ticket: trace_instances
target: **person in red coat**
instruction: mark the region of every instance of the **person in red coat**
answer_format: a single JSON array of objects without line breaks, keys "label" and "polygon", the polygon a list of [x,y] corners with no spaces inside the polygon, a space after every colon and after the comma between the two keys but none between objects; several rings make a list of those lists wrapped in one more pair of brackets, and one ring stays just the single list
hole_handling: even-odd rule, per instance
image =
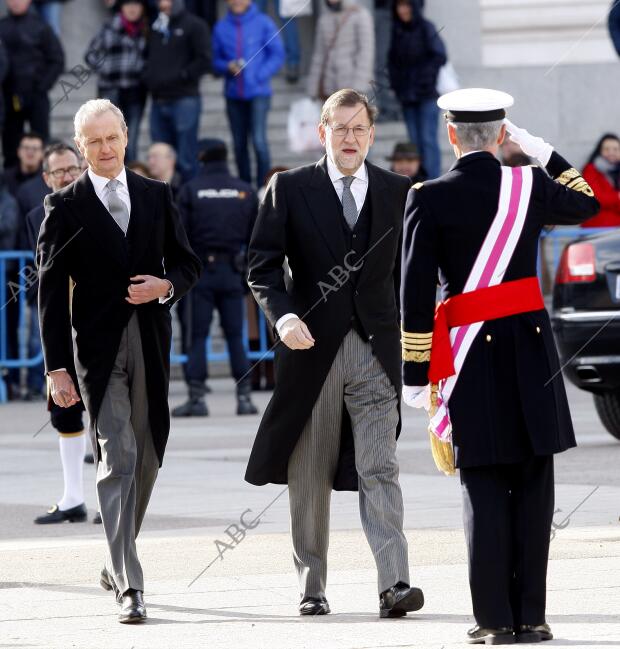
[{"label": "person in red coat", "polygon": [[583,171],[583,177],[592,189],[601,206],[600,213],[580,225],[585,228],[598,227],[609,227],[620,226],[620,140],[616,134],[606,133],[599,141]]}]

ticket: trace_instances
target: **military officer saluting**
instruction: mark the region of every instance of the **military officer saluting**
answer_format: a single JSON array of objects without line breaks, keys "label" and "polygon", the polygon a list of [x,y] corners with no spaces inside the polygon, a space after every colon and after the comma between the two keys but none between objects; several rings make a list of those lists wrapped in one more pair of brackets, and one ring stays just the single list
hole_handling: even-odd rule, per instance
[{"label": "military officer saluting", "polygon": [[[543,225],[577,224],[593,216],[600,208],[585,180],[550,144],[505,120],[505,109],[514,103],[510,94],[484,89],[464,89],[439,97],[438,106],[446,111],[448,138],[458,159],[448,173],[437,179],[416,185],[409,193],[405,214],[401,292],[404,383],[403,398],[407,404],[429,409],[433,456],[446,474],[460,468],[473,611],[477,625],[467,633],[469,643],[508,644],[552,639],[551,631],[545,621],[546,575],[554,499],[553,455],[576,445],[552,330],[536,276],[538,241]],[[507,131],[524,152],[539,162],[540,167],[503,168],[495,157]],[[441,285],[441,301],[436,310],[436,287]]]}]

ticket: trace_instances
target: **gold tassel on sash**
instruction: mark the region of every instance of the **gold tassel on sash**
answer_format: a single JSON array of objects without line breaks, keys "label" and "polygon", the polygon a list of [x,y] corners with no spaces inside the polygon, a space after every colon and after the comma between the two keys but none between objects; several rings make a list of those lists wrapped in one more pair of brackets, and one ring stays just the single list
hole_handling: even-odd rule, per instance
[{"label": "gold tassel on sash", "polygon": [[[429,425],[429,431],[433,458],[438,469],[446,475],[452,475],[456,474],[454,453],[451,441],[445,442],[439,439],[436,435],[432,433]],[[431,406],[429,414],[430,419],[434,416],[437,410],[437,399],[438,385],[431,383]]]}]

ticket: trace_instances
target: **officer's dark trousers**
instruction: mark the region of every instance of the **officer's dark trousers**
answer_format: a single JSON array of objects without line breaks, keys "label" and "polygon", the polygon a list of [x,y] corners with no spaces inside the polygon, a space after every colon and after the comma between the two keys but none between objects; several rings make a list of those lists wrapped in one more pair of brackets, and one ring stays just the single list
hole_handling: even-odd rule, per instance
[{"label": "officer's dark trousers", "polygon": [[545,622],[546,586],[547,564],[554,504],[554,487],[553,456],[530,457],[521,463],[487,466],[461,469],[460,473],[464,502],[464,525],[468,550],[470,588],[476,622],[484,627],[509,627],[525,624],[539,625]]},{"label": "officer's dark trousers", "polygon": [[233,269],[230,263],[218,261],[205,266],[200,278],[190,295],[192,301],[191,318],[192,322],[188,358],[185,370],[186,381],[190,384],[205,381],[207,377],[207,362],[205,348],[206,339],[209,334],[214,308],[218,310],[227,343],[233,377],[238,380],[245,376],[249,369],[249,365],[242,339],[243,328],[244,296],[241,275]]}]

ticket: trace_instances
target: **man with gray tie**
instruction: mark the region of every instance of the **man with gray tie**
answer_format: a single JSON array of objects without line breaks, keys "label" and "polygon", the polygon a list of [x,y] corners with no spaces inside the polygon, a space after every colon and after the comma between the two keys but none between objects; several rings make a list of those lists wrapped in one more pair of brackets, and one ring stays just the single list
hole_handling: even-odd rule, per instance
[{"label": "man with gray tie", "polygon": [[[249,249],[249,286],[282,342],[275,348],[276,388],[260,425],[245,477],[252,484],[280,483],[289,485],[294,560],[300,584],[300,615],[322,615],[331,612],[325,595],[331,490],[358,490],[362,524],[377,565],[380,617],[400,617],[423,606],[422,590],[410,586],[407,544],[403,531],[403,507],[396,456],[396,441],[400,428],[400,337],[398,296],[402,223],[409,179],[374,166],[365,160],[374,139],[375,108],[358,92],[346,88],[333,94],[324,104],[318,134],[327,154],[317,163],[274,175],[261,205]],[[291,272],[282,270],[285,257]]]},{"label": "man with gray tie", "polygon": [[190,289],[200,275],[201,265],[189,245],[167,184],[143,178],[124,167],[127,129],[122,112],[107,99],[88,100],[75,115],[75,142],[89,167],[75,182],[45,198],[45,216],[38,239],[37,260],[39,267],[39,310],[44,357],[53,401],[61,407],[71,406],[83,398],[91,420],[91,439],[97,460],[97,496],[110,555],[99,579],[103,588],[114,592],[121,609],[118,621],[125,623],[141,622],[147,617],[143,599],[143,576],[135,543],[164,453],[169,429],[168,392],[171,333],[170,306]]}]

